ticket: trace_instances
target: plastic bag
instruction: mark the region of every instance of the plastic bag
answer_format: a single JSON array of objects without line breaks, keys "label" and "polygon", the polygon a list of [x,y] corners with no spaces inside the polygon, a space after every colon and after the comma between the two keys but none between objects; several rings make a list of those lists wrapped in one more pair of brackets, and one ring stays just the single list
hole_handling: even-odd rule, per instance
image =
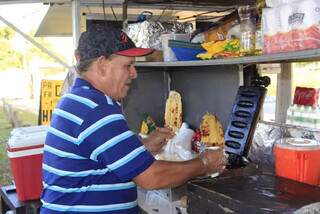
[{"label": "plastic bag", "polygon": [[161,160],[178,161],[182,161],[189,160],[195,158],[196,155],[192,153],[191,146],[191,142],[194,132],[193,130],[188,128],[188,124],[184,123],[183,123],[181,127],[177,132],[175,136],[175,137],[170,140],[169,141],[165,147],[162,153],[158,154],[155,158]]},{"label": "plastic bag", "polygon": [[262,19],[264,36],[264,48],[263,50],[265,54],[311,49],[320,48],[320,1],[316,0],[304,0],[289,4],[285,4],[278,7],[265,9],[263,11],[263,15]]},{"label": "plastic bag", "polygon": [[300,1],[298,0],[266,0],[266,3],[267,7],[277,7],[281,5],[295,2]]}]

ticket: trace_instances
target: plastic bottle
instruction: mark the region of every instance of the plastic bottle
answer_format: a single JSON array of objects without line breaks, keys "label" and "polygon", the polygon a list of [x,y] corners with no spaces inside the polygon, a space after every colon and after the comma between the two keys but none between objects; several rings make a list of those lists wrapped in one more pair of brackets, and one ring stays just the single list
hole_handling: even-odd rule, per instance
[{"label": "plastic bottle", "polygon": [[305,125],[306,127],[315,128],[314,120],[313,115],[314,117],[313,113],[314,113],[312,106],[307,106],[305,109],[304,117],[305,121]]},{"label": "plastic bottle", "polygon": [[319,118],[320,120],[319,115],[320,117],[319,112],[320,114],[319,110],[319,107],[313,107],[313,114],[312,118],[313,116],[314,128],[315,128],[317,129],[320,124],[319,123],[320,121]]},{"label": "plastic bottle", "polygon": [[260,55],[262,54],[263,44],[263,38],[261,24],[261,20],[258,20],[256,27],[255,38],[255,55]]},{"label": "plastic bottle", "polygon": [[252,16],[255,12],[256,10],[255,6],[249,5],[245,5],[247,6],[241,6],[238,8],[238,12],[240,17],[240,27],[241,35],[240,42],[241,40],[240,48],[240,52],[241,56],[252,55],[254,55],[255,49],[255,35],[256,27],[254,18],[252,18]]},{"label": "plastic bottle", "polygon": [[320,129],[320,111],[319,107],[316,107],[315,112],[316,127],[318,129]]},{"label": "plastic bottle", "polygon": [[290,105],[287,110],[286,124],[293,124],[293,105]]},{"label": "plastic bottle", "polygon": [[305,106],[301,105],[299,105],[299,124],[297,124],[301,126],[305,126],[307,125],[305,112],[306,110]]},{"label": "plastic bottle", "polygon": [[299,121],[300,113],[298,106],[299,105],[294,104],[292,110],[292,125],[299,125]]}]

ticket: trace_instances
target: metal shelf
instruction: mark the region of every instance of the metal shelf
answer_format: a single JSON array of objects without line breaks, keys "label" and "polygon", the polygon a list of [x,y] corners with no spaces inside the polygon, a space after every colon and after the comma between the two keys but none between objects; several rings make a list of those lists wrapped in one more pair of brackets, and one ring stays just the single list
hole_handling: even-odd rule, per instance
[{"label": "metal shelf", "polygon": [[320,61],[320,49],[313,49],[311,50],[299,51],[293,52],[273,54],[267,55],[242,57],[226,59],[207,60],[191,61],[186,61],[164,62],[137,62],[135,65],[138,67],[167,67],[190,66],[204,66],[225,65],[248,64],[256,64],[279,63],[297,62],[314,61]]},{"label": "metal shelf", "polygon": [[243,5],[254,4],[256,0],[230,0],[232,1],[218,0],[213,1],[211,0],[180,0],[168,1],[161,3],[148,3],[147,4],[148,0],[132,0],[128,2],[128,7],[131,8],[135,8],[156,9],[166,9],[170,8],[172,10],[196,11],[207,11],[219,9],[234,9],[238,7],[239,5]]}]

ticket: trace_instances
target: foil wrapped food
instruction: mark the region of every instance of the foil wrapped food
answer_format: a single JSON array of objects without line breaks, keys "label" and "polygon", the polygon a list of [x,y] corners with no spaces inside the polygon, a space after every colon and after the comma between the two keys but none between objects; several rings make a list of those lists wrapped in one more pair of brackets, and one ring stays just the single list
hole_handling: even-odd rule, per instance
[{"label": "foil wrapped food", "polygon": [[248,155],[248,159],[252,162],[256,164],[261,165],[274,166],[274,157],[273,150],[275,143],[279,140],[283,138],[302,138],[311,140],[320,141],[320,130],[313,129],[297,126],[292,125],[280,124],[268,122],[259,122],[256,128],[252,144]]},{"label": "foil wrapped food", "polygon": [[162,50],[161,42],[160,37],[162,34],[175,33],[190,33],[194,30],[191,23],[186,23],[174,22],[170,23],[168,22],[162,23],[158,21],[147,20],[142,22],[137,23],[129,24],[125,30],[124,28],[125,31],[128,35],[135,43],[137,47],[148,48],[152,48],[158,50]]}]

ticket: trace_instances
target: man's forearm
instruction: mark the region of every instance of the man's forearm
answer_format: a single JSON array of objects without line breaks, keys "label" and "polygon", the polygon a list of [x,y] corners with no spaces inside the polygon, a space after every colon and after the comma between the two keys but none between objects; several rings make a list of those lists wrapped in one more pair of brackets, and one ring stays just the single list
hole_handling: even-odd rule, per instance
[{"label": "man's forearm", "polygon": [[170,187],[175,187],[183,184],[189,180],[195,177],[205,174],[205,168],[203,164],[200,159],[193,159],[193,160],[182,162],[175,162],[159,161],[155,164],[158,164],[159,166],[156,170],[155,175],[159,175],[160,179],[155,181],[157,181],[155,185],[159,185],[158,189],[159,188]]},{"label": "man's forearm", "polygon": [[151,165],[149,169],[137,176],[134,180],[138,185],[146,189],[157,189],[162,188],[175,187],[181,185],[187,181],[197,176],[205,174],[206,170],[204,165],[200,159],[193,159],[193,160],[181,162],[157,161]]}]

